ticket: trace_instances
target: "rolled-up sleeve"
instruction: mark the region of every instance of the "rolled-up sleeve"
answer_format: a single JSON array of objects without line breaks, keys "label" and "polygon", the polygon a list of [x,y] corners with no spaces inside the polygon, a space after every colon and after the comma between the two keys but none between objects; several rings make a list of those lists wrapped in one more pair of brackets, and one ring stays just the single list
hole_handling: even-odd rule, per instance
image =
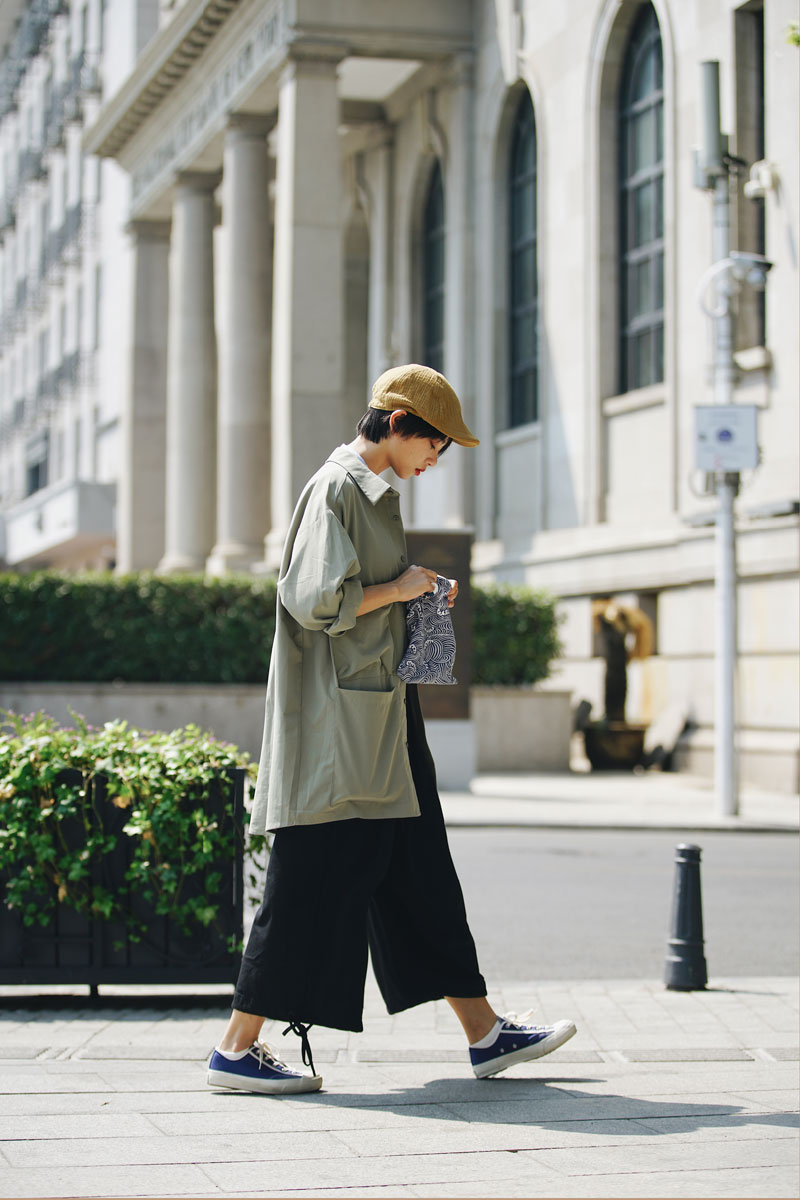
[{"label": "rolled-up sleeve", "polygon": [[359,577],[361,568],[354,546],[337,515],[329,507],[315,512],[307,510],[298,530],[288,567],[278,582],[279,598],[284,607],[302,627],[334,636],[353,628],[363,597],[363,590]]}]

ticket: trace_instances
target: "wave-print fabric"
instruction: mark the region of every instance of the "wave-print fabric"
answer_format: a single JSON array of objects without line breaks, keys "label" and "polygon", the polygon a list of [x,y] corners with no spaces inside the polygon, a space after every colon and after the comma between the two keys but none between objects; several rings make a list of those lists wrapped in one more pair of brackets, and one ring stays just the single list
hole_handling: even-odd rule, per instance
[{"label": "wave-print fabric", "polygon": [[451,581],[437,574],[436,590],[406,602],[406,619],[408,646],[397,670],[398,676],[407,683],[452,685],[458,682],[452,673],[456,651],[456,642],[448,602]]}]

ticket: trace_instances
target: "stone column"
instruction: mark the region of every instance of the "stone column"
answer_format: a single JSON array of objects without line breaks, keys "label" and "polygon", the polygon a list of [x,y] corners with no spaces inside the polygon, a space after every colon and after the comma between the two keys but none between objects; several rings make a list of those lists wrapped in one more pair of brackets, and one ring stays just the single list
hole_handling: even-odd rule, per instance
[{"label": "stone column", "polygon": [[270,429],[270,370],[272,255],[268,195],[269,173],[266,138],[270,123],[255,117],[235,116],[231,121],[225,135],[222,211],[224,227],[224,250],[220,293],[217,479],[217,542],[207,563],[208,571],[218,574],[230,569],[247,569],[263,556],[264,535],[269,531]]},{"label": "stone column", "polygon": [[[445,281],[445,327],[444,372],[459,396],[467,425],[474,430],[476,425],[474,408],[475,375],[473,355],[474,339],[474,244],[472,148],[473,144],[473,72],[471,59],[463,58],[454,65],[448,165],[445,180],[446,230]],[[447,477],[444,525],[451,528],[464,527],[466,515],[467,481],[473,477],[475,450],[453,445],[447,451],[440,468],[445,470]]]},{"label": "stone column", "polygon": [[203,570],[214,540],[216,500],[216,353],[213,293],[213,230],[215,222],[214,190],[219,176],[187,173],[178,177],[174,196],[169,275],[169,309],[167,413],[166,546],[159,568],[160,572]]},{"label": "stone column", "polygon": [[392,135],[387,131],[383,142],[372,154],[373,171],[371,176],[372,194],[370,242],[369,313],[368,373],[370,386],[380,374],[394,364],[392,360],[393,270],[393,146]]},{"label": "stone column", "polygon": [[131,245],[132,289],[129,338],[121,417],[121,458],[118,488],[117,543],[117,571],[122,572],[155,568],[164,550],[164,511],[166,448],[166,394],[167,358],[169,222],[134,221],[128,227]]},{"label": "stone column", "polygon": [[304,484],[347,433],[342,408],[343,358],[343,275],[341,173],[338,128],[339,109],[336,62],[300,59],[288,63],[280,77],[275,222],[272,365],[272,527],[265,544],[267,567],[277,566],[294,504]]},{"label": "stone column", "polygon": [[[471,154],[472,136],[472,74],[469,60],[456,62],[451,83],[451,108],[446,156],[443,165],[445,224],[444,351],[443,372],[459,395],[467,425],[475,429],[473,396],[474,388],[473,350],[474,345],[472,174]],[[453,444],[445,453],[436,469],[413,481],[413,525],[420,527],[462,528],[465,523],[466,479],[475,451]]]}]

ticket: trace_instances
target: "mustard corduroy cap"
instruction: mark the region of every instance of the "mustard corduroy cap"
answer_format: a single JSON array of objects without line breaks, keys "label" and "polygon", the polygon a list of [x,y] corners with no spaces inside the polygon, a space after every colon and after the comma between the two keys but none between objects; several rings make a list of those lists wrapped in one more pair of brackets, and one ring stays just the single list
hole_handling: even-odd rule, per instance
[{"label": "mustard corduroy cap", "polygon": [[406,364],[388,369],[378,378],[373,386],[370,407],[384,411],[405,410],[422,419],[458,444],[467,447],[476,447],[480,442],[465,424],[462,416],[460,403],[454,389],[443,375],[429,367],[417,364]]}]

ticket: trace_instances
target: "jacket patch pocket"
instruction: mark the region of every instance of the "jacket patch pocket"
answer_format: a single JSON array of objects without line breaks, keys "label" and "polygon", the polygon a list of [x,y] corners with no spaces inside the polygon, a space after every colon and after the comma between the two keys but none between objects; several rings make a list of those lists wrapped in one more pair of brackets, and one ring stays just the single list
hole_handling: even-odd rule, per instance
[{"label": "jacket patch pocket", "polygon": [[404,687],[395,687],[388,691],[361,691],[336,689],[334,792],[332,801],[334,805],[349,799],[396,800],[405,790],[407,779],[405,763],[405,722]]}]

